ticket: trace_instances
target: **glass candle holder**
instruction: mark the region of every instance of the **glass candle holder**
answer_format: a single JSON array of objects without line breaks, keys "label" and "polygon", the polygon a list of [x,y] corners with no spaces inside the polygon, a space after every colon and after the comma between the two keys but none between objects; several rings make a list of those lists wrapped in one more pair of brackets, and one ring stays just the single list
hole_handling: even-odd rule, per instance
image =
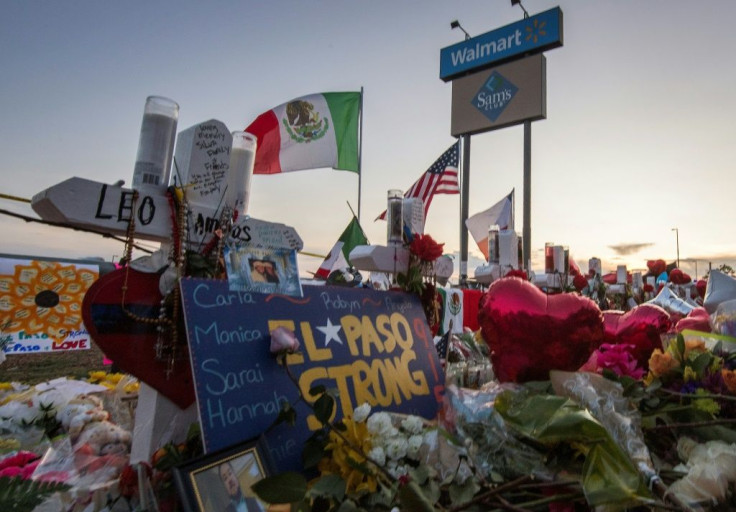
[{"label": "glass candle holder", "polygon": [[555,269],[554,264],[554,243],[550,242],[545,243],[544,255],[545,269],[545,273],[548,274],[554,273]]},{"label": "glass candle holder", "polygon": [[146,100],[140,134],[139,143],[133,175],[132,188],[138,189],[144,186],[168,186],[179,111],[179,105],[172,100],[161,96],[149,96]]},{"label": "glass candle holder", "polygon": [[403,245],[403,194],[401,190],[392,189],[387,192],[387,246],[399,246]]},{"label": "glass candle holder", "polygon": [[499,228],[499,225],[493,225],[489,228],[488,239],[488,257],[489,264],[499,264],[500,260]]},{"label": "glass candle holder", "polygon": [[523,249],[523,236],[517,233],[517,241],[518,269],[524,269],[525,267]]},{"label": "glass candle holder", "polygon": [[229,170],[227,178],[227,190],[225,200],[225,204],[240,214],[247,213],[251,188],[250,185],[254,164],[257,146],[257,136],[241,131],[233,131]]}]

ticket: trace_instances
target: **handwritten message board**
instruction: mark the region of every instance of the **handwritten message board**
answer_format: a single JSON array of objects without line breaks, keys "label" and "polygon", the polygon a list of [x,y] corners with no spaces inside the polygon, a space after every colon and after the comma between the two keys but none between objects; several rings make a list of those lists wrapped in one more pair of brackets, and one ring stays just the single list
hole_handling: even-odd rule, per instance
[{"label": "handwritten message board", "polygon": [[298,423],[294,426],[283,424],[266,433],[270,449],[278,470],[302,470],[301,453],[304,442],[319,425],[310,408],[298,401],[298,389],[269,351],[271,330],[282,326],[294,330],[302,345],[300,352],[289,357],[289,366],[305,397],[313,386],[320,385],[338,390],[336,419],[352,413],[355,407],[367,401],[376,410],[394,411],[434,418],[442,395],[444,378],[420,302],[415,296],[402,293],[334,287],[304,286],[304,297],[299,298],[283,295],[230,291],[227,282],[186,278],[180,281],[196,392],[205,450],[211,452],[259,435],[271,425],[285,400],[295,405]]},{"label": "handwritten message board", "polygon": [[232,137],[225,124],[216,120],[208,120],[180,132],[177,137],[175,158],[177,163],[179,173],[177,180],[181,179],[181,183],[188,184],[187,197],[190,202],[216,207],[224,196],[229,168]]}]

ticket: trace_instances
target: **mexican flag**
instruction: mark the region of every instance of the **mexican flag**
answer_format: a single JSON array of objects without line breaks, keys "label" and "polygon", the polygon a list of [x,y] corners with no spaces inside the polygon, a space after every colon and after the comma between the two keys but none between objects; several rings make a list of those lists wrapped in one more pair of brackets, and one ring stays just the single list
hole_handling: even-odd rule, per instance
[{"label": "mexican flag", "polygon": [[308,169],[329,167],[359,173],[359,119],[361,99],[361,92],[333,92],[308,95],[294,99],[258,116],[245,130],[258,138],[258,143],[253,174],[273,174]]},{"label": "mexican flag", "polygon": [[334,269],[345,268],[349,266],[349,255],[353,248],[359,245],[367,245],[367,239],[358,221],[357,217],[353,216],[353,218],[339,238],[335,245],[321,265],[315,274],[316,278],[326,279]]}]

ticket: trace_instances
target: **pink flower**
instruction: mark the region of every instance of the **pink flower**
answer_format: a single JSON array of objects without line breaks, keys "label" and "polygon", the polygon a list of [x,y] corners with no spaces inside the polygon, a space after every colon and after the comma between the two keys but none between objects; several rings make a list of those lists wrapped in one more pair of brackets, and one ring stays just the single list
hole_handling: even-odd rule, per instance
[{"label": "pink flower", "polygon": [[285,352],[290,353],[296,352],[300,348],[300,343],[293,331],[284,327],[278,327],[270,332],[271,336],[270,351],[273,354],[277,354]]},{"label": "pink flower", "polygon": [[637,368],[637,361],[632,355],[630,351],[635,346],[628,344],[602,344],[599,349],[593,352],[588,360],[580,369],[580,371],[588,371],[598,373],[602,373],[604,369],[610,370],[620,376],[626,375],[635,379],[639,379],[643,377],[645,369]]}]

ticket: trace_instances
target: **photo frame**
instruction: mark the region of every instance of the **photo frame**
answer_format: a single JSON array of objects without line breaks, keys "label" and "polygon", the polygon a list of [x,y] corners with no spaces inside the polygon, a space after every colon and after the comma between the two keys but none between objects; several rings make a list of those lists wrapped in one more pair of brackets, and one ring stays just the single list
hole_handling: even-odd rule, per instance
[{"label": "photo frame", "polygon": [[274,474],[275,470],[265,437],[259,437],[194,459],[172,469],[177,492],[186,512],[232,512],[238,510],[237,505],[244,506],[250,512],[266,512],[268,505],[260,500],[250,488],[253,484],[263,478]]},{"label": "photo frame", "polygon": [[298,271],[296,249],[280,249],[258,248],[243,244],[234,243],[226,246],[224,250],[224,257],[228,276],[229,290],[234,291],[268,293],[276,293],[301,297],[303,295]]}]

